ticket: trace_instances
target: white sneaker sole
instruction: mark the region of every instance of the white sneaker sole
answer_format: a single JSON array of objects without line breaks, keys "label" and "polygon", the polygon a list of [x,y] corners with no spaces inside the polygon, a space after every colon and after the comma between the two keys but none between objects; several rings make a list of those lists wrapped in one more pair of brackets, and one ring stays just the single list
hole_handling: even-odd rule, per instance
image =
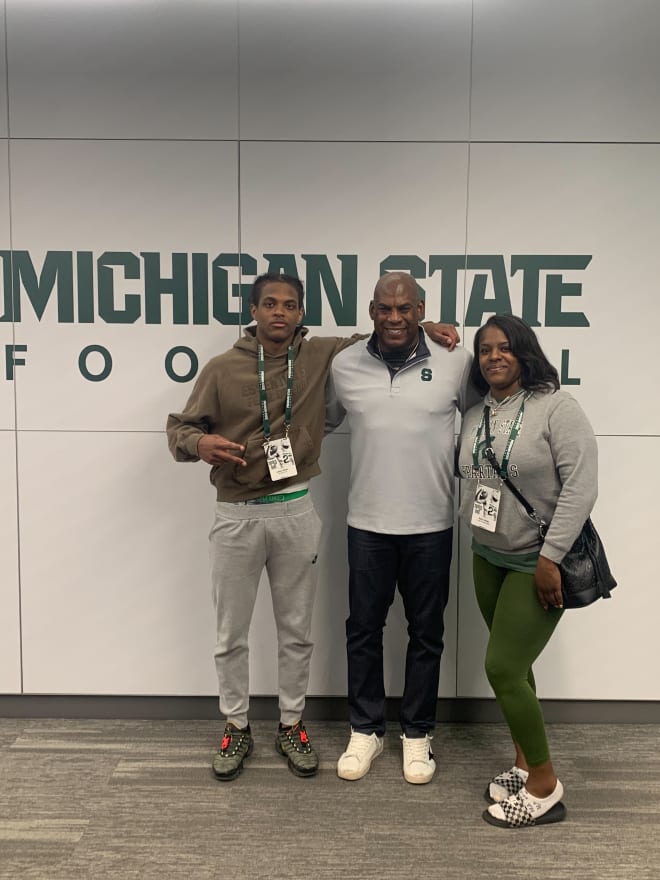
[{"label": "white sneaker sole", "polygon": [[338,760],[337,769],[337,774],[339,778],[350,781],[355,781],[364,777],[369,771],[374,759],[382,753],[383,747],[382,737],[378,739],[377,748],[370,761],[363,767],[357,770],[343,770],[339,767],[343,756]]},{"label": "white sneaker sole", "polygon": [[432,772],[421,775],[413,775],[408,772],[404,769],[404,778],[408,783],[413,784],[427,784],[431,782],[435,773],[435,767]]}]

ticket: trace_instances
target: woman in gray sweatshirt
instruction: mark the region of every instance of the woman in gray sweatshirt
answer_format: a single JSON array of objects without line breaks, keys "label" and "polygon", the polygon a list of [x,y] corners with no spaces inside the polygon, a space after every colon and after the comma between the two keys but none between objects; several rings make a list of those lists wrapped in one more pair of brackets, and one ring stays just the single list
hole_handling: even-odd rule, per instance
[{"label": "woman in gray sweatshirt", "polygon": [[[541,708],[536,696],[532,666],[550,638],[563,613],[559,564],[571,547],[593,507],[597,493],[597,446],[593,431],[577,401],[559,389],[559,376],[544,354],[532,329],[518,317],[493,315],[475,336],[471,381],[484,393],[484,400],[465,415],[460,436],[459,469],[464,483],[460,515],[472,526],[473,571],[477,601],[490,632],[485,663],[487,676],[512,734],[516,755],[514,766],[493,778],[485,793],[491,805],[483,814],[488,823],[507,828],[561,821],[567,813],[562,802],[563,786],[556,776],[550,758]],[[540,539],[539,527],[500,479],[505,473],[549,526],[544,540]],[[489,463],[484,451],[490,445],[494,451],[500,472]],[[490,437],[486,440],[486,407],[489,415]]]}]

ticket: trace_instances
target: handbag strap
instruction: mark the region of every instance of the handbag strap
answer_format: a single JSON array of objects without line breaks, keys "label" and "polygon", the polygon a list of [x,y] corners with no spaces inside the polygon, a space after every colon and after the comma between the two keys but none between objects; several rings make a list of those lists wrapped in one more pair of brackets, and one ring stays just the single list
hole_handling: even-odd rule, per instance
[{"label": "handbag strap", "polygon": [[512,482],[509,477],[507,472],[503,473],[492,446],[493,439],[490,432],[490,408],[487,404],[484,408],[484,421],[486,437],[486,446],[483,453],[499,477],[502,481],[522,505],[528,515],[535,523],[538,527],[540,536],[543,541],[547,532],[548,525],[538,514],[535,509],[527,500]]}]

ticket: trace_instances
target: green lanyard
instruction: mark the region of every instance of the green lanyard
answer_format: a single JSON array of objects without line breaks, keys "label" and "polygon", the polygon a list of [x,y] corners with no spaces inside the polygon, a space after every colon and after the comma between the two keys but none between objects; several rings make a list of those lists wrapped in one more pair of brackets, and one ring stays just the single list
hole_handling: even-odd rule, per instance
[{"label": "green lanyard", "polygon": [[[270,438],[271,432],[267,404],[267,400],[265,380],[265,367],[264,350],[262,345],[258,343],[258,376],[261,410],[264,436],[267,442]],[[289,346],[287,353],[287,386],[284,421],[285,435],[287,437],[291,423],[292,400],[295,353],[293,346]]]},{"label": "green lanyard", "polygon": [[[506,444],[499,475],[502,479],[506,479],[508,472],[508,465],[513,447],[520,430],[523,421],[525,401],[532,395],[529,391],[523,398],[522,402],[510,431],[509,437]],[[484,406],[482,417],[475,438],[472,451],[474,469],[478,470],[480,466],[478,451],[485,422],[488,406]],[[486,447],[492,447],[493,438],[488,435],[485,439]],[[482,453],[482,457],[486,457],[485,448]]]}]

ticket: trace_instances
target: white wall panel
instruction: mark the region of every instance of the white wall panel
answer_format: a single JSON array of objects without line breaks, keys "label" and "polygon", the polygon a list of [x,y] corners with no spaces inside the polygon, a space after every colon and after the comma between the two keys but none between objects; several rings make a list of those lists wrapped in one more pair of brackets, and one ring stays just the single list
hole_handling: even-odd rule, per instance
[{"label": "white wall panel", "polygon": [[660,8],[655,0],[575,0],[569,3],[549,3],[544,0],[474,0],[474,22],[471,135],[474,140],[601,141],[658,141],[660,137],[660,104],[657,99],[657,86],[660,75],[660,57],[657,50],[657,38],[660,27]]},{"label": "white wall panel", "polygon": [[[220,253],[237,251],[237,157],[235,144],[171,142],[37,142],[17,140],[12,145],[12,189],[14,249],[28,251],[38,278],[48,251],[73,253],[74,323],[58,318],[57,288],[52,294],[39,321],[25,291],[21,290],[22,314],[16,329],[17,340],[27,345],[26,366],[20,367],[18,408],[20,428],[82,430],[123,429],[162,430],[167,411],[181,408],[192,386],[175,382],[165,372],[165,356],[174,346],[186,346],[196,353],[200,366],[211,356],[228,347],[237,339],[238,326],[223,326],[209,317],[204,324],[193,325],[193,291],[198,288],[193,271],[193,253],[207,254],[208,291],[200,284],[200,299],[209,304],[213,285],[210,263]],[[100,316],[97,262],[106,251],[133,253],[138,279],[126,280],[123,268],[114,270],[115,309],[125,310],[126,297],[136,293],[140,316],[132,323],[111,323]],[[179,273],[188,323],[174,324],[173,296],[162,294],[160,323],[147,324],[145,300],[146,260],[141,253],[159,253],[160,268],[153,271],[166,279],[173,276],[172,253],[179,253],[186,266]],[[81,351],[91,344],[104,346],[113,358],[112,372],[107,379],[95,383],[83,377],[78,364]],[[90,289],[77,272],[78,253],[90,253],[93,323],[84,323],[77,295]],[[89,359],[89,371],[100,372],[104,366],[100,354]],[[183,374],[191,362],[183,355],[174,369]],[[235,281],[236,270],[229,270],[228,285]],[[238,312],[234,299],[227,308]]]},{"label": "white wall panel", "polygon": [[[316,508],[323,522],[321,549],[319,554],[320,580],[313,621],[313,637],[315,646],[312,659],[309,693],[346,696],[347,690],[347,671],[345,641],[345,621],[348,615],[347,526],[346,522],[350,455],[348,434],[335,432],[324,438],[320,463],[323,472],[312,481],[312,493]],[[391,665],[390,654],[386,646],[385,663],[386,669]]]},{"label": "white wall panel", "polygon": [[[12,359],[14,340],[14,327],[11,319],[13,314],[11,303],[11,275],[9,271],[8,256],[0,261],[0,316],[10,319],[0,322],[0,430],[13,428],[15,424],[14,389],[15,369],[7,364],[7,358]],[[0,250],[9,252],[11,240],[10,231],[8,162],[9,140],[0,140]],[[14,352],[15,359],[19,360],[23,355],[19,352]]]},{"label": "white wall panel", "polygon": [[15,436],[13,432],[0,430],[0,515],[2,526],[0,533],[0,693],[21,693],[20,622],[18,569],[18,531],[17,524]]},{"label": "white wall panel", "polygon": [[44,0],[7,0],[10,121],[12,137],[68,138],[235,138],[237,134],[237,12],[235,0],[187,0],[184,4],[162,0],[140,0],[85,3]]},{"label": "white wall panel", "polygon": [[[660,434],[660,411],[648,403],[656,398],[657,276],[656,244],[660,235],[656,183],[660,178],[660,148],[656,145],[473,145],[471,149],[468,254],[503,254],[512,312],[525,317],[523,271],[511,275],[512,255],[579,255],[592,257],[584,269],[556,269],[540,271],[538,285],[538,333],[547,354],[559,370],[563,350],[568,350],[569,378],[581,378],[581,385],[565,385],[582,403],[598,434]],[[581,285],[580,295],[562,297],[562,312],[583,312],[590,326],[546,326],[547,288],[551,275],[561,275],[565,284]],[[488,297],[494,297],[493,275],[488,275]],[[468,296],[475,278],[473,272],[468,280]]]},{"label": "white wall panel", "polygon": [[275,3],[262,0],[240,0],[240,46],[241,138],[284,140],[441,140],[466,139],[468,130],[471,2],[458,0],[431,3],[426,0],[375,3],[370,0],[310,2],[306,0],[290,0]]},{"label": "white wall panel", "polygon": [[7,88],[6,65],[6,31],[4,9],[0,14],[0,138],[8,137],[7,112]]},{"label": "white wall panel", "polygon": [[[655,461],[660,453],[660,438],[620,437],[599,437],[599,498],[592,517],[604,542],[613,573],[619,583],[610,600],[601,601],[585,609],[567,610],[550,642],[534,668],[539,696],[549,699],[660,700],[660,691],[652,647],[657,642],[656,625],[660,610],[654,546],[648,517],[652,517],[657,493],[657,480],[639,478],[640,463]],[[488,633],[476,605],[470,567],[471,559],[467,529],[463,528],[458,647],[458,695],[468,697],[493,696],[482,669]]]},{"label": "white wall panel", "polygon": [[[382,265],[414,271],[426,292],[427,318],[449,320],[452,296],[467,346],[476,330],[463,321],[483,282],[486,300],[504,292],[514,313],[529,315],[538,294],[538,336],[557,367],[568,351],[567,377],[600,436],[601,492],[595,515],[620,583],[611,602],[567,614],[536,670],[543,698],[660,699],[653,669],[654,622],[658,616],[649,538],[657,480],[638,480],[632,466],[657,458],[660,416],[653,406],[657,315],[657,182],[660,178],[659,56],[656,47],[660,10],[655,0],[578,0],[570,5],[516,0],[352,0],[99,0],[93,3],[5,0],[6,18],[0,16],[0,250],[14,249],[21,267],[20,320],[0,323],[0,485],[5,527],[0,543],[0,692],[38,693],[215,694],[213,615],[206,553],[214,501],[206,466],[173,463],[162,431],[167,412],[181,409],[193,385],[168,378],[163,359],[174,346],[188,346],[203,364],[238,338],[239,282],[247,285],[278,256],[306,282],[312,333],[343,334],[371,329],[367,306]],[[324,523],[309,694],[346,694],[345,619],[347,612],[346,511],[349,438],[344,429],[324,440],[323,472],[312,489]],[[462,528],[449,609],[440,691],[443,696],[491,696],[482,671],[486,633],[474,602],[468,536]],[[252,693],[276,694],[276,636],[265,577],[250,630]],[[115,310],[139,303],[136,320],[122,324],[99,308],[98,260],[106,252],[134,255],[137,278],[113,272]],[[175,324],[171,293],[160,295],[161,314],[147,324],[145,289],[147,253],[160,255],[159,278],[178,277],[186,320]],[[406,638],[403,610],[397,598],[384,634],[387,693],[401,694]],[[89,344],[107,347],[114,365],[109,379],[91,383],[80,374],[78,355]],[[554,274],[567,283],[561,309],[585,314],[590,326],[547,326]],[[513,272],[514,257],[589,255],[586,268],[556,268]],[[5,379],[6,345],[28,345],[14,382]],[[21,543],[22,634],[19,628],[18,539]],[[212,303],[225,312],[225,323],[212,319]],[[212,261],[229,254],[220,266],[214,286]],[[241,245],[242,273],[230,264]],[[19,428],[15,436],[14,384]]]},{"label": "white wall panel", "polygon": [[[293,254],[300,277],[308,280],[303,254],[327,254],[336,280],[341,278],[339,255],[353,255],[357,260],[358,311],[352,318],[361,332],[368,332],[373,326],[368,316],[368,305],[384,259],[391,255],[415,255],[423,262],[421,285],[426,289],[427,317],[438,320],[440,308],[440,272],[435,272],[427,284],[425,277],[429,254],[463,254],[465,237],[467,146],[452,144],[247,144],[241,146],[242,234],[243,250],[256,256],[269,253]],[[322,304],[323,333],[337,332],[337,324],[325,297]],[[354,331],[350,325],[339,329],[341,335]],[[462,290],[458,292],[458,314],[462,309]],[[396,268],[407,269],[408,262],[402,258]],[[309,317],[311,302],[308,282],[307,291]]]},{"label": "white wall panel", "polygon": [[216,689],[212,658],[214,627],[208,568],[207,536],[212,522],[214,494],[208,482],[208,469],[205,465],[175,464],[169,455],[164,434],[18,432],[21,524],[24,670],[25,693],[150,694],[214,694]]}]

